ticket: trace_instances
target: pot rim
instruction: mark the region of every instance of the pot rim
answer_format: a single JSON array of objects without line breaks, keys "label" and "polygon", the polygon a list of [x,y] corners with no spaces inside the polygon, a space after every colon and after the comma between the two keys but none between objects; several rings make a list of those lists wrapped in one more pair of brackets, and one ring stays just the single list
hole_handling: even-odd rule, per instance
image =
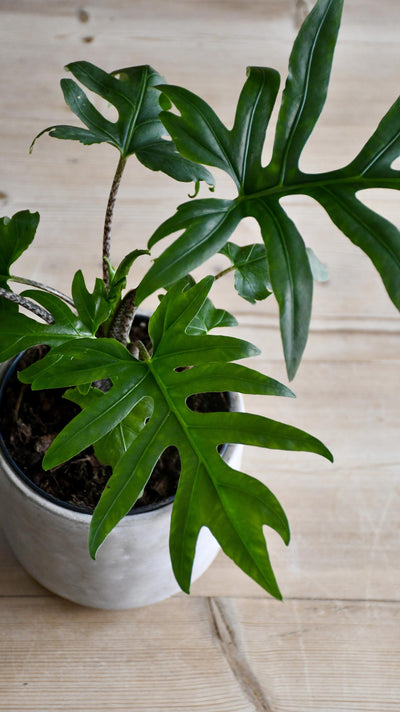
[{"label": "pot rim", "polygon": [[[0,431],[0,463],[6,466],[8,476],[26,497],[34,501],[38,505],[59,515],[61,509],[65,516],[75,521],[89,522],[94,512],[84,508],[59,499],[48,493],[33,482],[16,463],[9,452]],[[160,502],[131,509],[123,519],[120,524],[128,517],[140,515],[149,515],[163,509],[171,508],[175,498],[175,494]],[[19,360],[24,352],[23,352],[7,363],[0,365],[2,369],[0,387],[0,408],[4,390],[8,381],[17,368]],[[241,394],[228,392],[232,410],[241,410],[243,406]],[[228,460],[231,450],[239,445],[231,443],[224,443],[221,453]]]}]

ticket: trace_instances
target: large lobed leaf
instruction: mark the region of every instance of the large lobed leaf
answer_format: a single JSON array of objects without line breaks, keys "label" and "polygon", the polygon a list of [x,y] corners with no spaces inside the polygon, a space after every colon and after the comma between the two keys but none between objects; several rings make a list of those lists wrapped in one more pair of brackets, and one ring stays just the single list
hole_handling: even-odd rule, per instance
[{"label": "large lobed leaf", "polygon": [[135,154],[140,162],[152,170],[160,170],[178,180],[187,182],[204,180],[212,187],[213,179],[209,171],[179,154],[171,140],[165,138],[165,129],[159,118],[160,111],[159,94],[154,88],[165,80],[151,67],[147,65],[127,68],[108,73],[91,63],[84,61],[70,63],[67,68],[82,85],[99,96],[114,107],[118,113],[117,121],[113,121],[103,115],[88,98],[81,86],[71,78],[61,79],[61,86],[66,103],[71,110],[87,128],[65,125],[51,126],[40,132],[33,142],[45,132],[54,138],[76,140],[87,145],[106,142],[118,149],[124,158]]},{"label": "large lobed leaf", "polygon": [[[190,326],[206,301],[214,278],[206,278],[190,288],[177,284],[163,297],[149,324],[149,332],[153,346],[153,355],[145,361],[138,361],[119,343],[111,339],[80,340],[52,350],[49,355],[20,374],[21,381],[31,383],[34,389],[77,386],[105,378],[111,379],[112,387],[105,393],[91,392],[85,397],[75,391],[72,397],[83,409],[54,440],[44,459],[44,467],[51,468],[70,458],[92,443],[104,453],[108,446],[113,473],[93,515],[90,534],[90,550],[93,557],[106,536],[131,508],[143,489],[159,457],[168,446],[175,445],[179,451],[182,465],[180,481],[173,508],[170,542],[172,564],[177,579],[183,590],[188,591],[196,542],[201,527],[208,527],[226,552],[244,571],[274,596],[281,597],[269,560],[262,526],[267,525],[277,531],[287,544],[289,540],[289,530],[285,514],[273,494],[257,480],[229,467],[218,452],[218,446],[226,442],[241,443],[263,447],[315,452],[332,460],[331,454],[319,440],[298,429],[261,416],[243,413],[198,413],[188,409],[187,400],[191,394],[214,391],[238,391],[244,393],[292,396],[292,392],[276,381],[246,367],[232,362],[259,353],[249,342],[230,337],[191,333]],[[116,438],[121,440],[121,428],[130,430],[121,451],[115,446]]]},{"label": "large lobed leaf", "polygon": [[289,70],[278,118],[271,161],[268,166],[262,166],[262,152],[266,131],[278,90],[279,77],[274,70],[258,67],[248,68],[248,77],[240,95],[233,128],[228,130],[209,106],[193,93],[176,86],[161,85],[157,88],[178,108],[179,115],[163,111],[160,117],[182,155],[190,159],[220,168],[229,174],[237,186],[239,196],[234,200],[201,200],[181,205],[175,215],[158,228],[149,245],[178,230],[185,230],[156,261],[139,286],[138,295],[142,299],[156,289],[167,284],[172,268],[177,279],[186,271],[193,269],[214,252],[221,251],[243,217],[252,216],[258,221],[266,250],[267,269],[257,275],[257,291],[266,293],[271,284],[279,305],[282,340],[289,377],[293,378],[300,362],[308,334],[312,300],[312,275],[309,256],[302,237],[279,202],[287,195],[306,193],[319,202],[342,232],[368,255],[376,267],[395,306],[400,310],[400,234],[396,227],[361,203],[356,194],[369,187],[400,189],[400,172],[391,166],[400,153],[400,99],[395,102],[357,157],[342,169],[320,174],[303,174],[298,165],[301,154],[322,110],[326,97],[334,50],[342,13],[343,0],[318,0],[305,21],[295,41],[289,62]]}]

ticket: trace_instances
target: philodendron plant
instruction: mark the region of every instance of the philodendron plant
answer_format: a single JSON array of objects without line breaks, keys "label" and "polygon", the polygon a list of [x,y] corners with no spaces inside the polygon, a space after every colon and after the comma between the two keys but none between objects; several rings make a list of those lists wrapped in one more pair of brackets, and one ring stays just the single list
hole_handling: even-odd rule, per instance
[{"label": "philodendron plant", "polygon": [[[400,102],[395,102],[361,152],[341,170],[307,175],[298,168],[299,157],[323,107],[344,0],[318,0],[295,40],[278,118],[271,160],[265,167],[261,160],[265,134],[278,91],[279,75],[273,68],[249,67],[230,131],[204,101],[186,89],[169,85],[148,65],[108,73],[86,62],[74,62],[67,67],[73,76],[60,82],[66,102],[85,127],[58,125],[45,129],[52,137],[89,144],[107,142],[119,151],[119,160],[107,207],[103,240],[103,275],[89,292],[81,270],[74,275],[70,298],[49,287],[10,273],[10,267],[33,240],[40,216],[24,211],[0,221],[0,261],[1,299],[0,357],[3,361],[32,346],[44,343],[50,347],[46,356],[20,373],[20,380],[35,389],[66,388],[65,397],[79,405],[80,411],[53,441],[42,462],[45,469],[53,468],[93,444],[98,460],[112,467],[111,476],[92,517],[89,547],[92,557],[109,532],[125,516],[140,495],[160,455],[172,444],[180,451],[181,473],[172,513],[170,549],[174,573],[183,590],[189,591],[196,541],[201,527],[208,527],[235,563],[272,595],[280,597],[266,547],[263,524],[273,528],[288,544],[290,531],[284,511],[270,490],[256,479],[228,467],[217,450],[225,442],[311,452],[333,459],[322,442],[298,429],[251,413],[196,413],[186,405],[191,393],[236,391],[247,394],[293,396],[289,388],[235,361],[258,354],[258,348],[240,339],[208,333],[214,328],[235,325],[234,316],[213,306],[209,296],[215,277],[209,276],[197,283],[190,272],[219,251],[229,259],[239,294],[252,303],[274,294],[279,305],[282,340],[289,379],[295,376],[307,340],[314,278],[325,278],[323,268],[280,203],[282,197],[301,193],[312,197],[324,207],[336,225],[372,259],[394,304],[400,309],[400,243],[398,229],[358,200],[357,193],[365,188],[400,188],[400,173],[391,167],[400,150]],[[124,166],[132,155],[151,170],[161,170],[179,181],[195,181],[195,194],[155,231],[147,245],[136,245],[115,269],[111,262],[110,245],[112,213]],[[160,292],[160,304],[148,323],[151,348],[130,340],[134,313],[145,297]],[[213,188],[213,177],[204,164],[225,170],[237,186],[237,198],[196,198],[201,180]],[[148,260],[151,249],[162,238],[179,231],[180,235],[151,265],[136,287],[126,292],[127,278],[137,259]],[[250,215],[260,224],[261,242],[241,247],[229,241],[238,223]],[[115,123],[102,115],[88,99],[82,86],[109,102],[119,113]],[[30,287],[19,295],[10,290],[9,282],[18,282]],[[21,306],[35,313],[34,319],[19,311]]]}]

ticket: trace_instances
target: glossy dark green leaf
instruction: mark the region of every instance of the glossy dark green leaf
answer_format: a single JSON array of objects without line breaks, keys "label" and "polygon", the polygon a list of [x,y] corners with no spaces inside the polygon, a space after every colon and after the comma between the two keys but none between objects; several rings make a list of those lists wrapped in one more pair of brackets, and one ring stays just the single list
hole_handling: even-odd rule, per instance
[{"label": "glossy dark green leaf", "polygon": [[236,167],[232,162],[232,154],[229,137],[229,132],[208,104],[188,90],[174,86],[161,85],[160,89],[175,105],[181,113],[181,117],[171,113],[162,113],[161,118],[166,129],[173,139],[180,153],[191,160],[211,165],[226,171],[238,185],[238,179]]},{"label": "glossy dark green leaf", "polygon": [[[102,339],[84,338],[73,344],[64,343],[57,347],[52,348],[50,352],[39,361],[34,363],[22,371],[20,375],[20,380],[25,383],[30,383],[34,391],[48,388],[66,388],[70,386],[85,385],[90,382],[106,379],[109,370],[118,364],[121,369],[123,361],[130,365],[132,358],[126,348],[119,342],[113,339]],[[98,342],[101,341],[101,353],[99,354]],[[58,367],[62,361],[62,369]]]},{"label": "glossy dark green leaf", "polygon": [[[62,125],[48,127],[39,133],[32,143],[31,149],[37,138],[46,132],[54,138],[76,140],[86,145],[105,142],[116,147],[124,158],[136,154],[139,161],[152,170],[160,170],[180,181],[205,181],[211,186],[215,183],[208,170],[186,159],[177,152],[173,143],[165,137],[166,131],[159,119],[161,108],[159,102],[159,94],[153,88],[165,80],[153,69],[147,65],[127,68],[108,73],[91,63],[83,61],[78,61],[67,65],[66,69],[70,71],[80,84],[71,78],[61,79],[61,86],[66,103],[71,110],[82,122],[86,128]],[[117,118],[114,122],[102,114],[88,98],[80,85],[82,85],[103,99],[117,110]]]},{"label": "glossy dark green leaf", "polygon": [[315,195],[326,210],[333,221],[350,240],[364,251],[371,260],[381,276],[384,285],[395,306],[400,310],[400,232],[393,224],[364,205],[355,195],[339,187],[334,187],[317,190]]},{"label": "glossy dark green leaf", "polygon": [[379,186],[398,189],[399,171],[392,168],[392,164],[400,153],[400,127],[399,123],[400,107],[400,98],[398,98],[380,122],[376,130],[357,156],[347,168],[347,174],[351,176],[356,175],[362,177],[367,181],[364,187],[368,187],[370,181]]},{"label": "glossy dark green leaf", "polygon": [[262,183],[262,151],[266,132],[274,105],[279,87],[280,80],[279,73],[272,69],[260,67],[247,67],[247,78],[239,98],[234,124],[231,134],[232,151],[236,157],[238,174],[240,183],[240,190],[244,195],[258,190]]},{"label": "glossy dark green leaf", "polygon": [[287,370],[289,379],[293,378],[296,372],[300,357],[307,341],[311,311],[313,287],[313,280],[308,257],[304,243],[294,224],[277,202],[267,201],[260,199],[253,203],[254,214],[259,222],[268,257],[269,275],[270,282],[279,305],[280,317],[280,325]]},{"label": "glossy dark green leaf", "polygon": [[161,287],[166,287],[183,277],[200,264],[204,263],[207,259],[220,250],[227,241],[241,219],[243,215],[242,206],[232,201],[212,199],[206,199],[183,204],[178,209],[177,214],[161,225],[149,243],[149,247],[167,234],[186,228],[184,233],[168,248],[158,257],[139,285],[137,291],[137,303],[140,304],[143,299]]},{"label": "glossy dark green leaf", "polygon": [[[334,50],[342,13],[343,0],[318,0],[304,22],[294,44],[289,63],[289,70],[278,119],[271,162],[264,168],[261,162],[265,134],[278,87],[278,78],[273,70],[251,67],[240,97],[233,128],[230,132],[205,102],[184,89],[162,85],[162,90],[179,111],[180,115],[162,113],[161,118],[184,155],[194,160],[217,166],[229,174],[238,188],[238,197],[225,206],[220,200],[220,209],[235,216],[236,224],[244,217],[253,216],[259,221],[266,249],[267,268],[257,276],[257,288],[266,291],[271,284],[279,305],[281,329],[288,374],[293,377],[300,362],[307,339],[312,295],[311,273],[303,240],[280,202],[287,195],[305,194],[319,201],[339,228],[370,257],[377,269],[392,301],[399,309],[400,259],[400,234],[396,227],[361,203],[356,194],[367,188],[383,188],[400,189],[400,172],[391,166],[400,153],[400,100],[396,101],[384,117],[375,132],[354,160],[341,169],[319,174],[306,174],[297,166],[302,152],[322,110],[326,98]],[[193,269],[204,258],[195,241],[216,250],[218,241],[208,240],[214,227],[206,203],[196,200],[198,207],[181,206],[176,215],[165,221],[150,240],[150,245],[180,229],[186,230],[151,267],[151,279],[144,277],[145,293],[159,287],[168,275],[167,263],[172,268],[174,256],[185,254],[186,247],[194,258],[188,269]],[[311,257],[311,264],[315,273],[317,264]],[[319,266],[318,274],[326,277]],[[224,225],[223,214],[218,218]]]},{"label": "glossy dark green leaf", "polygon": [[[262,447],[315,452],[331,460],[331,454],[321,442],[300,430],[260,416],[243,413],[194,413],[185,402],[192,393],[237,389],[244,393],[279,395],[294,395],[284,386],[250,369],[231,362],[254,354],[257,350],[247,342],[229,337],[187,334],[187,328],[206,299],[213,282],[212,278],[206,278],[188,289],[177,284],[164,296],[150,321],[149,330],[153,343],[153,356],[146,361],[139,362],[118,342],[108,339],[81,340],[54,350],[44,368],[35,365],[22,373],[26,382],[31,382],[34,388],[74,385],[92,380],[109,377],[113,387],[102,395],[90,393],[88,400],[76,396],[84,406],[82,411],[56,438],[47,453],[44,462],[46,468],[53,467],[93,443],[105,443],[104,438],[114,438],[119,426],[124,427],[130,415],[136,417],[141,403],[140,424],[118,461],[113,458],[113,473],[93,515],[90,536],[90,550],[93,557],[108,533],[129,510],[143,489],[160,455],[170,444],[177,447],[181,456],[182,470],[173,512],[170,543],[171,555],[175,576],[184,590],[189,589],[196,538],[202,526],[209,527],[229,556],[272,595],[280,597],[269,559],[262,527],[266,524],[278,532],[287,544],[290,533],[285,515],[276,499],[266,487],[247,475],[233,470],[222,459],[216,447],[223,442],[241,442]],[[185,366],[195,366],[188,370],[179,370]]]},{"label": "glossy dark green leaf", "polygon": [[339,29],[343,6],[343,0],[319,0],[307,17],[300,30],[293,46],[289,62],[289,72],[282,98],[281,108],[278,116],[273,154],[268,173],[276,174],[276,182],[289,183],[299,178],[298,162],[305,144],[313,129],[325,103],[336,41]]},{"label": "glossy dark green leaf", "polygon": [[253,304],[257,301],[266,299],[272,292],[265,284],[269,284],[269,271],[266,256],[266,250],[264,245],[258,244],[249,245],[241,247],[229,241],[219,252],[226,256],[231,262],[235,270],[235,287],[239,295],[248,301]]},{"label": "glossy dark green leaf", "polygon": [[192,160],[214,166],[226,171],[235,182],[240,191],[249,180],[253,184],[253,177],[248,170],[248,166],[252,165],[254,170],[261,167],[261,153],[267,124],[273,108],[279,85],[279,75],[275,70],[259,67],[251,67],[247,69],[248,77],[240,95],[233,128],[230,132],[223,124],[212,109],[204,101],[188,90],[175,86],[163,85],[159,87],[180,112],[180,116],[165,112],[161,114],[161,119],[181,154]]}]

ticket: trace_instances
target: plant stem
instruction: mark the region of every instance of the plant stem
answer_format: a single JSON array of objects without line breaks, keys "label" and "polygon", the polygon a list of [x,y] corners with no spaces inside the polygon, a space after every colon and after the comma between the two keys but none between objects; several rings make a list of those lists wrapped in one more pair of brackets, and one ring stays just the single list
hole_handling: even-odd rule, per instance
[{"label": "plant stem", "polygon": [[1,287],[0,288],[0,297],[3,297],[27,309],[38,316],[42,319],[49,324],[53,324],[55,321],[52,315],[46,310],[42,307],[28,299],[20,295]]},{"label": "plant stem", "polygon": [[127,158],[121,155],[117,167],[114,177],[109,196],[107,206],[105,218],[103,238],[103,277],[107,291],[109,290],[110,282],[109,268],[106,260],[110,260],[111,229],[113,214],[116,198]]},{"label": "plant stem", "polygon": [[140,340],[139,340],[135,342],[135,346],[137,347],[141,360],[146,361],[150,360],[151,356],[150,354],[144,345]]},{"label": "plant stem", "polygon": [[135,302],[136,292],[135,288],[127,293],[119,305],[109,328],[107,336],[110,338],[114,338],[119,341],[125,346],[127,345],[133,321],[137,308]]},{"label": "plant stem", "polygon": [[215,280],[219,279],[229,273],[235,270],[235,266],[231,266],[223,270],[216,275],[215,276]]},{"label": "plant stem", "polygon": [[42,290],[52,294],[60,298],[71,306],[75,307],[73,300],[68,296],[59,291],[54,288],[34,280],[29,279],[12,275],[8,278],[14,282],[24,284],[30,286],[36,287]]}]

